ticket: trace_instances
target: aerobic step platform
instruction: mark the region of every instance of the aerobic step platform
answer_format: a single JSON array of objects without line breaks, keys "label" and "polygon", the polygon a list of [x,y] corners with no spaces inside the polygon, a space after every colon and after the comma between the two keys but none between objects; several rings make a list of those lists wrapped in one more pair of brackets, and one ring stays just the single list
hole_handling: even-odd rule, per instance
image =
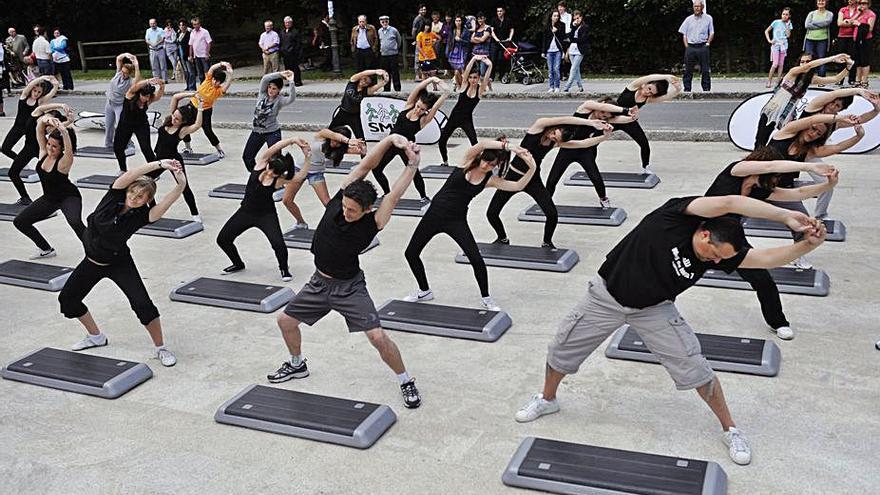
[{"label": "aerobic step platform", "polygon": [[[39,182],[39,177],[36,170],[29,168],[25,168],[18,174],[24,183],[34,183]],[[12,182],[9,176],[10,169],[5,167],[0,169],[0,181]]]},{"label": "aerobic step platform", "polygon": [[[765,340],[696,333],[704,356],[708,361],[713,370],[764,376],[776,376],[779,372],[781,361],[781,354],[777,344]],[[615,333],[604,354],[609,358],[659,364],[657,357],[650,352],[637,332],[626,324]]]},{"label": "aerobic step platform", "polygon": [[143,235],[181,239],[202,231],[204,230],[203,224],[190,220],[183,220],[167,218],[162,218],[157,221],[141,228],[135,233]]},{"label": "aerobic step platform", "polygon": [[146,364],[51,348],[44,348],[33,352],[2,368],[0,374],[5,379],[23,382],[46,387],[111,399],[117,398],[153,376],[152,371]]},{"label": "aerobic step platform", "polygon": [[[115,160],[116,157],[112,148],[107,148],[100,146],[84,146],[76,148],[75,156],[94,158],[111,159]],[[130,146],[126,148],[125,155],[128,156],[133,156],[135,153],[135,148]]]},{"label": "aerobic step platform", "polygon": [[[802,270],[792,267],[781,267],[770,270],[771,276],[776,283],[780,293],[807,295],[823,297],[828,295],[830,291],[830,278],[825,271],[813,269]],[[728,274],[721,270],[709,269],[695,284],[699,286],[748,290],[752,290],[751,286],[735,272]]]},{"label": "aerobic step platform", "polygon": [[[283,237],[286,245],[290,248],[301,249],[310,249],[313,239],[315,231],[311,229],[291,229],[284,233]],[[374,248],[379,245],[379,241],[378,237],[374,237],[373,241],[361,252],[364,253]]]},{"label": "aerobic step platform", "polygon": [[55,292],[60,291],[63,287],[74,268],[17,260],[8,260],[0,264],[0,283],[38,289]]},{"label": "aerobic step platform", "polygon": [[80,188],[104,190],[108,190],[119,176],[113,175],[96,174],[83,177],[76,180],[75,185]]},{"label": "aerobic step platform", "polygon": [[[245,194],[246,185],[238,183],[227,183],[210,190],[208,194],[211,197],[218,198],[242,200]],[[273,193],[273,199],[277,202],[283,198],[283,194],[284,188],[280,188]]]},{"label": "aerobic step platform", "polygon": [[229,424],[274,433],[343,445],[363,449],[370,448],[396,421],[396,415],[389,406],[325,396],[254,384],[247,387],[222,405],[215,414],[215,419],[218,423]]},{"label": "aerobic step platform", "polygon": [[293,290],[286,287],[201,277],[175,287],[170,294],[170,300],[205,305],[267,313],[273,312],[285,305],[295,296]]},{"label": "aerobic step platform", "polygon": [[335,167],[331,166],[325,166],[325,173],[346,175],[356,166],[358,162],[342,160],[339,165]]},{"label": "aerobic step platform", "polygon": [[450,165],[446,166],[440,165],[429,165],[421,168],[420,173],[424,178],[437,179],[447,179],[452,172],[457,168],[455,165]]},{"label": "aerobic step platform", "polygon": [[[393,215],[406,216],[416,216],[420,217],[424,215],[431,203],[422,203],[420,199],[401,198],[396,205],[392,213]],[[373,207],[378,209],[385,197],[377,199],[373,206]]]},{"label": "aerobic step platform", "polygon": [[[764,219],[745,217],[743,220],[743,228],[747,236],[790,239],[793,235],[785,224]],[[840,242],[845,241],[846,235],[846,229],[845,225],[842,221],[834,219],[826,219],[822,221],[826,225],[827,233],[826,240],[831,241]]]},{"label": "aerobic step platform", "polygon": [[[13,221],[18,214],[27,207],[23,205],[9,204],[0,203],[0,220],[5,221]],[[58,212],[53,212],[50,216],[50,218],[56,216]]]},{"label": "aerobic step platform", "polygon": [[[660,178],[656,174],[623,172],[600,172],[606,187],[613,188],[630,188],[649,189],[653,188],[660,183]],[[587,174],[582,171],[578,171],[565,180],[564,184],[571,186],[588,186],[592,187],[592,183]]]},{"label": "aerobic step platform", "polygon": [[436,304],[411,302],[400,300],[388,300],[377,309],[382,327],[388,329],[439,336],[491,342],[498,340],[513,324],[507,312],[448,306]]},{"label": "aerobic step platform", "polygon": [[621,450],[527,436],[519,446],[502,476],[503,483],[512,486],[563,494],[602,495],[641,494],[727,495],[727,475],[719,463]]},{"label": "aerobic step platform", "polygon": [[[627,217],[626,211],[621,208],[608,208],[584,206],[557,205],[558,218],[559,223],[608,226],[618,226],[622,224]],[[518,216],[518,220],[522,221],[539,222],[545,222],[546,218],[543,212],[537,204],[535,204],[523,210]]]},{"label": "aerobic step platform", "polygon": [[182,153],[181,155],[183,159],[184,165],[193,166],[205,166],[216,162],[221,159],[217,153],[194,153]]},{"label": "aerobic step platform", "polygon": [[[579,259],[578,253],[570,249],[549,248],[491,243],[478,243],[478,247],[486,266],[504,267],[531,270],[537,270],[559,272],[568,272],[578,263]],[[456,263],[470,264],[468,257],[461,251],[455,258]]]}]

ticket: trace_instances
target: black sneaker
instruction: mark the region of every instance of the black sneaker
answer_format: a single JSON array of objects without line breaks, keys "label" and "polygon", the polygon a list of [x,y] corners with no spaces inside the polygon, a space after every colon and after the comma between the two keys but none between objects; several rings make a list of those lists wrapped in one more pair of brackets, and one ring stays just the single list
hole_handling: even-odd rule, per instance
[{"label": "black sneaker", "polygon": [[14,205],[21,206],[28,206],[32,204],[32,200],[30,198],[22,197],[19,200],[14,203]]},{"label": "black sneaker", "polygon": [[290,269],[285,268],[280,270],[281,278],[282,281],[287,282],[291,281],[293,277],[292,276],[289,270]]},{"label": "black sneaker", "polygon": [[285,360],[279,369],[273,373],[268,375],[267,376],[268,381],[272,383],[281,383],[296,378],[304,378],[310,375],[306,363],[305,358],[298,366],[294,367],[289,360]]},{"label": "black sneaker", "polygon": [[551,242],[545,242],[543,243],[542,244],[542,248],[551,249],[556,249],[556,246]]},{"label": "black sneaker", "polygon": [[399,386],[404,400],[404,404],[406,408],[418,408],[421,404],[421,399],[417,388],[415,384],[415,379],[413,378],[407,382]]},{"label": "black sneaker", "polygon": [[498,238],[492,242],[494,243],[492,244],[498,244],[509,245],[510,243],[509,239],[505,237],[506,238]]},{"label": "black sneaker", "polygon": [[241,271],[245,269],[245,265],[236,265],[234,264],[227,267],[222,270],[221,275],[226,275],[234,273]]}]

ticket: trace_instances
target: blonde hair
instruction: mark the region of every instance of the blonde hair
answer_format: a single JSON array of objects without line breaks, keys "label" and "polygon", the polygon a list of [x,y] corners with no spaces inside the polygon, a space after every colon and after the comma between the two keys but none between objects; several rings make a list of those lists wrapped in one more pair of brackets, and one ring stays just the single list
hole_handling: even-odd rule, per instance
[{"label": "blonde hair", "polygon": [[140,176],[130,183],[126,190],[136,193],[143,191],[145,191],[151,200],[154,198],[157,191],[156,181],[152,178],[147,176]]}]

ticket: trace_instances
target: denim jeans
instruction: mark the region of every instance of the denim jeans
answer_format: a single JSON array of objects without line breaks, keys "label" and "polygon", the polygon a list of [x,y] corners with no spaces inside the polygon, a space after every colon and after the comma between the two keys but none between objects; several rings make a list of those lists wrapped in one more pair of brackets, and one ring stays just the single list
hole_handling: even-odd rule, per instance
[{"label": "denim jeans", "polygon": [[560,69],[562,53],[558,51],[554,52],[549,52],[546,54],[547,58],[547,63],[549,71],[549,88],[556,89],[560,88]]},{"label": "denim jeans", "polygon": [[193,63],[195,66],[197,79],[199,84],[203,82],[205,78],[205,74],[207,73],[211,66],[209,58],[198,57],[194,57]]},{"label": "denim jeans", "polygon": [[567,84],[564,89],[566,92],[571,89],[572,85],[576,83],[579,89],[583,91],[583,85],[580,68],[583,58],[583,54],[577,54],[573,55],[570,55],[570,60],[571,66]]},{"label": "denim jeans", "polygon": [[[814,60],[816,59],[825,57],[828,44],[828,40],[805,40],[804,52],[812,54]],[[817,70],[817,76],[824,77],[826,73],[826,67],[823,63]]]}]

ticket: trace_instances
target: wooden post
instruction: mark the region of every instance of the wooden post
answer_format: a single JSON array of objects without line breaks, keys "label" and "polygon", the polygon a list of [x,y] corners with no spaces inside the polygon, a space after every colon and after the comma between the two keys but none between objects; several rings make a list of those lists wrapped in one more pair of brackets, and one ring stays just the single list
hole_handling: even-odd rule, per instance
[{"label": "wooden post", "polygon": [[77,41],[78,51],[81,63],[81,71],[84,73],[88,71],[87,62],[85,55],[84,45],[82,41]]}]

